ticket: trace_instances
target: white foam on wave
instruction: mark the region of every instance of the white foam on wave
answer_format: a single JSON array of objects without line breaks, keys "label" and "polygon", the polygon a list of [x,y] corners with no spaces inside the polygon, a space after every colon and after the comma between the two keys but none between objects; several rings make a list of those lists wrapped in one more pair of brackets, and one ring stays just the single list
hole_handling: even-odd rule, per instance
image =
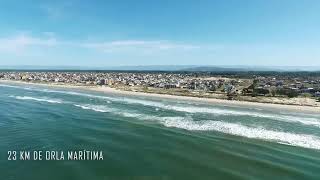
[{"label": "white foam on wave", "polygon": [[0,86],[13,88],[29,90],[30,91],[36,91],[40,92],[55,93],[63,94],[74,95],[81,96],[95,98],[105,99],[112,100],[118,100],[115,98],[104,96],[95,95],[84,93],[72,91],[59,90],[49,89],[42,89],[34,87],[17,86],[2,84],[0,84]]},{"label": "white foam on wave", "polygon": [[147,106],[151,106],[168,110],[173,110],[181,112],[194,113],[204,113],[216,115],[223,115],[244,116],[248,116],[255,117],[272,119],[287,122],[297,122],[308,125],[312,125],[318,127],[320,127],[320,119],[314,118],[315,117],[310,118],[306,117],[293,116],[277,114],[272,114],[260,112],[252,112],[248,111],[232,110],[226,109],[201,107],[193,106],[185,106],[167,105],[163,103],[159,102],[150,101],[124,98],[126,99],[123,100],[129,103],[141,104]]},{"label": "white foam on wave", "polygon": [[124,110],[119,109],[107,106],[108,105],[102,105],[84,104],[74,104],[74,106],[79,107],[86,110],[91,110],[96,112],[111,113],[115,115],[118,115],[124,117],[137,118],[143,120],[151,120],[152,118],[156,118],[155,117],[154,115],[151,119],[151,117],[144,114],[137,113],[133,112],[128,112],[128,111],[124,109]]},{"label": "white foam on wave", "polygon": [[269,130],[259,127],[250,127],[239,124],[219,121],[198,121],[188,120],[180,118],[173,119],[164,119],[161,123],[167,127],[172,127],[184,129],[192,131],[216,131],[228,134],[250,138],[266,140],[289,145],[302,147],[307,148],[316,149],[320,149],[320,138],[312,135],[304,134],[296,134],[285,132],[275,131]]},{"label": "white foam on wave", "polygon": [[113,109],[103,105],[99,105],[85,104],[74,104],[74,106],[79,107],[86,110],[92,110],[98,112],[112,112],[116,110]]},{"label": "white foam on wave", "polygon": [[116,109],[111,109],[105,106],[87,105],[75,105],[84,109],[88,109],[99,112],[108,112],[125,117],[134,118],[141,120],[155,121],[167,127],[171,127],[183,129],[191,131],[215,131],[223,133],[228,134],[249,138],[260,139],[288,145],[297,146],[314,149],[320,149],[320,138],[315,136],[304,134],[296,134],[292,133],[269,130],[265,129],[261,127],[250,127],[239,124],[219,121],[195,121],[190,117],[162,117],[143,114],[134,113],[126,112],[122,112]]},{"label": "white foam on wave", "polygon": [[[84,95],[92,97],[110,99],[108,100],[122,102],[130,104],[141,104],[141,105],[154,107],[168,110],[172,110],[180,112],[195,113],[202,113],[211,114],[217,116],[223,115],[242,116],[248,116],[261,118],[265,118],[286,122],[297,122],[302,124],[316,126],[316,127],[320,127],[320,119],[313,117],[305,117],[293,116],[278,114],[272,114],[261,112],[255,112],[236,110],[225,109],[217,108],[201,107],[186,105],[188,106],[183,106],[171,105],[160,102],[145,100],[129,98],[114,98],[102,96],[98,96],[86,94],[81,93],[81,95]],[[80,95],[79,93],[76,94]]]},{"label": "white foam on wave", "polygon": [[15,88],[19,88],[20,90],[20,87],[19,86],[15,86],[4,84],[0,84],[0,87],[4,87]]},{"label": "white foam on wave", "polygon": [[62,91],[58,90],[44,89],[38,89],[39,91],[46,92],[50,92],[64,94],[72,95],[81,96],[88,97],[92,98],[105,99],[113,101],[117,101],[118,99],[119,98],[114,98],[106,96],[95,95],[91,94],[84,93],[72,91]]},{"label": "white foam on wave", "polygon": [[[84,109],[91,110],[98,112],[108,112],[125,117],[134,118],[141,120],[147,120],[156,121],[167,127],[171,127],[183,129],[191,131],[215,131],[227,134],[249,138],[258,139],[296,146],[314,149],[320,149],[320,138],[316,136],[308,134],[297,134],[272,130],[261,127],[253,127],[245,126],[241,124],[218,121],[195,121],[189,117],[162,117],[136,113],[132,113],[125,110],[116,109],[103,105],[95,105],[87,104],[83,105],[75,104],[74,106]],[[190,105],[186,106],[168,105],[161,102],[150,101],[126,98],[112,98],[104,96],[100,96],[83,93],[68,91],[48,90],[44,89],[39,91],[54,92],[98,98],[107,99],[113,101],[119,101],[128,103],[139,104],[170,110],[192,113],[207,113],[215,115],[224,115],[249,116],[267,118],[290,122],[300,122],[300,123],[318,126],[320,125],[319,119],[315,118],[308,118],[279,114],[280,115],[256,112],[242,111],[214,108],[191,106]],[[30,100],[53,103],[62,103],[63,101],[59,99],[51,99],[47,97],[14,96],[10,96],[10,97],[22,100]],[[0,86],[18,88],[17,86],[6,85],[0,84]],[[31,88],[22,87],[27,90],[36,90]]]},{"label": "white foam on wave", "polygon": [[56,103],[60,104],[64,102],[60,99],[53,99],[46,97],[38,97],[22,96],[8,96],[19,100],[31,100],[41,102]]},{"label": "white foam on wave", "polygon": [[166,105],[160,102],[145,100],[137,99],[127,98],[123,98],[121,101],[131,104],[140,104],[146,106],[158,107],[162,108],[166,108]]},{"label": "white foam on wave", "polygon": [[233,110],[224,109],[212,108],[191,107],[184,107],[172,106],[167,109],[173,109],[177,111],[187,112],[192,113],[206,113],[216,115],[223,115],[244,116],[248,116],[261,118],[265,118],[282,121],[285,122],[297,122],[308,125],[312,125],[318,127],[320,127],[320,119],[314,118],[302,117],[296,116],[292,116],[276,114],[272,114],[260,112],[239,111]]},{"label": "white foam on wave", "polygon": [[98,112],[106,112],[110,113],[124,117],[135,118],[139,120],[155,121],[167,127],[171,127],[193,131],[215,131],[227,134],[245,137],[248,138],[259,139],[272,142],[307,148],[316,149],[320,149],[320,138],[316,136],[305,134],[297,134],[286,132],[277,131],[265,129],[261,127],[253,127],[245,126],[240,124],[218,121],[205,120],[199,121],[195,121],[190,117],[183,117],[179,116],[175,117],[163,117],[143,114],[130,112],[112,108],[104,105],[92,105],[89,104],[85,105],[74,105],[83,109],[92,110]]},{"label": "white foam on wave", "polygon": [[273,114],[261,112],[256,112],[236,110],[224,109],[212,107],[212,108],[207,107],[191,106],[190,105],[184,106],[171,105],[160,102],[145,100],[129,98],[118,98],[105,96],[95,95],[79,92],[71,91],[67,91],[48,89],[38,89],[34,88],[30,89],[27,89],[27,87],[23,87],[0,84],[0,85],[9,87],[20,88],[36,91],[49,92],[66,94],[73,95],[88,97],[93,98],[106,99],[108,103],[112,101],[121,102],[131,104],[141,104],[141,105],[154,107],[168,110],[172,110],[180,112],[195,113],[202,113],[211,114],[217,116],[221,115],[244,116],[249,116],[254,117],[265,118],[287,122],[297,122],[302,124],[315,126],[320,128],[320,119],[316,117],[304,117],[294,116],[279,114]]},{"label": "white foam on wave", "polygon": [[123,112],[121,112],[117,111],[119,112],[114,112],[114,114],[121,115],[119,116],[134,118],[138,118],[145,119],[142,117],[145,117],[145,115],[137,113]]},{"label": "white foam on wave", "polygon": [[5,84],[0,84],[0,87],[6,87],[20,89],[31,90],[35,90],[33,88],[24,86],[17,86]]}]

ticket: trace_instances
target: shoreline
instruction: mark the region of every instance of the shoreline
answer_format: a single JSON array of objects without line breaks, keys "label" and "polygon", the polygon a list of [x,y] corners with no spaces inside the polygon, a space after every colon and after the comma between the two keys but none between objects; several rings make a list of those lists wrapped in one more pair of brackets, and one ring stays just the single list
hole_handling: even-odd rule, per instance
[{"label": "shoreline", "polygon": [[49,87],[66,88],[73,89],[88,90],[98,92],[113,94],[117,94],[131,96],[141,96],[148,97],[163,98],[167,99],[176,100],[191,101],[204,103],[209,104],[214,104],[234,106],[240,107],[243,106],[254,108],[270,109],[285,110],[296,112],[296,111],[301,112],[320,113],[320,106],[306,106],[300,105],[278,104],[273,103],[255,102],[245,101],[229,100],[212,98],[184,96],[165,94],[150,93],[142,92],[138,92],[122,90],[105,86],[81,86],[64,84],[44,83],[27,82],[19,81],[4,80],[0,80],[0,82],[8,83],[13,84],[24,84],[39,85]]}]

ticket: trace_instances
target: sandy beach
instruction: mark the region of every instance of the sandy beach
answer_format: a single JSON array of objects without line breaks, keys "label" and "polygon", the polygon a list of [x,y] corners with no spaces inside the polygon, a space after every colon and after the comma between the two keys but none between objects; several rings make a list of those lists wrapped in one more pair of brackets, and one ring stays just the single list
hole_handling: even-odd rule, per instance
[{"label": "sandy beach", "polygon": [[241,107],[243,106],[253,108],[270,109],[274,109],[290,111],[295,112],[295,111],[300,112],[320,113],[320,106],[311,106],[293,105],[277,104],[269,103],[253,102],[245,101],[229,100],[209,98],[196,97],[184,96],[180,96],[165,94],[146,93],[142,92],[126,91],[113,88],[105,86],[82,86],[63,84],[59,84],[49,83],[51,84],[28,82],[14,81],[4,80],[0,80],[0,83],[21,84],[28,84],[44,86],[48,87],[65,88],[87,90],[106,93],[113,94],[117,94],[129,96],[142,96],[147,97],[164,98],[174,100],[191,101],[204,103],[224,105],[231,106],[236,106]]},{"label": "sandy beach", "polygon": [[320,107],[303,106],[295,105],[287,105],[277,104],[265,103],[251,102],[245,101],[225,100],[221,99],[205,98],[196,97],[180,96],[161,94],[147,93],[141,92],[123,91],[108,87],[91,87],[87,89],[89,89],[95,91],[97,91],[107,93],[113,93],[132,96],[143,96],[150,97],[163,98],[179,100],[200,102],[212,104],[219,104],[231,106],[242,106],[267,109],[268,108],[286,110],[304,112],[316,112],[320,113]]}]

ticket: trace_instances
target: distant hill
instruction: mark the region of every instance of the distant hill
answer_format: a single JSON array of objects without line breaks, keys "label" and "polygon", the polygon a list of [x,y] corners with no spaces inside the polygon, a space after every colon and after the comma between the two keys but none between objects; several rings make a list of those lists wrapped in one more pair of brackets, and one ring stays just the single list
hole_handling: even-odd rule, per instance
[{"label": "distant hill", "polygon": [[226,66],[208,66],[202,65],[204,66],[190,65],[149,65],[143,66],[145,65],[137,66],[99,66],[101,67],[93,66],[87,66],[89,67],[81,66],[31,66],[25,65],[27,66],[0,66],[0,70],[25,70],[23,71],[32,70],[63,70],[88,71],[92,70],[103,71],[103,70],[110,71],[174,71],[197,72],[234,72],[257,71],[277,71],[281,72],[292,71],[320,71],[320,66],[248,66],[240,65],[236,66],[236,65],[230,66],[232,65]]},{"label": "distant hill", "polygon": [[185,69],[190,69],[198,67],[194,65],[147,65],[145,66],[121,66],[107,67],[104,69],[109,70],[126,70],[143,71],[179,71]]},{"label": "distant hill", "polygon": [[186,69],[195,67],[197,66],[189,65],[160,65],[140,66],[99,66],[101,67],[95,66],[45,66],[34,66],[26,65],[24,66],[0,66],[0,69],[4,70],[8,69],[13,70],[101,70],[130,71],[179,71],[182,69]]},{"label": "distant hill", "polygon": [[202,66],[200,67],[194,67],[182,69],[180,69],[180,71],[201,72],[217,72],[234,71],[245,71],[247,70],[243,68],[239,68],[223,67],[216,67],[206,66]]},{"label": "distant hill", "polygon": [[251,71],[276,71],[280,72],[293,71],[320,71],[320,67],[314,67],[306,66],[302,67],[290,66],[199,66],[197,67],[193,67],[184,69],[180,69],[183,71],[200,72],[232,72]]}]

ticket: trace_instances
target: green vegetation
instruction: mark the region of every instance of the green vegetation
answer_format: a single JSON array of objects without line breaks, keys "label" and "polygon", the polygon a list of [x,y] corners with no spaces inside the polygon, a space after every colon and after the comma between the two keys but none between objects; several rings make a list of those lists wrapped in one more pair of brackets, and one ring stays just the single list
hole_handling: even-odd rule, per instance
[{"label": "green vegetation", "polygon": [[253,94],[258,95],[260,95],[265,96],[265,95],[270,93],[268,89],[256,88],[255,90],[254,88]]},{"label": "green vegetation", "polygon": [[145,85],[142,89],[143,92],[148,92],[148,87],[146,86]]},{"label": "green vegetation", "polygon": [[271,87],[270,90],[271,95],[274,97],[275,97],[277,92],[277,88],[275,87]]},{"label": "green vegetation", "polygon": [[313,96],[309,93],[303,93],[299,96],[306,98],[309,98]]},{"label": "green vegetation", "polygon": [[297,91],[289,89],[278,89],[276,92],[276,94],[288,96],[289,98],[293,98],[298,96],[299,94]]},{"label": "green vegetation", "polygon": [[287,95],[288,95],[289,98],[293,98],[298,96],[300,94],[296,91],[292,90],[290,90]]}]

